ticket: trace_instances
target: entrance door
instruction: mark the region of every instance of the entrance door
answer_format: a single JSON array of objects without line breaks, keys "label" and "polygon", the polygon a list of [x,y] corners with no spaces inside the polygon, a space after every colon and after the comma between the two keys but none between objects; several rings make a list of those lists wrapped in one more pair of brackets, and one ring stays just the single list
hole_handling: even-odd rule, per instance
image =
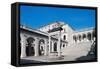
[{"label": "entrance door", "polygon": [[34,46],[32,46],[32,44],[35,40],[33,39],[35,38],[29,37],[27,40],[26,53],[27,56],[34,56],[35,54]]},{"label": "entrance door", "polygon": [[57,50],[57,43],[55,41],[54,46],[54,52],[58,51]]}]

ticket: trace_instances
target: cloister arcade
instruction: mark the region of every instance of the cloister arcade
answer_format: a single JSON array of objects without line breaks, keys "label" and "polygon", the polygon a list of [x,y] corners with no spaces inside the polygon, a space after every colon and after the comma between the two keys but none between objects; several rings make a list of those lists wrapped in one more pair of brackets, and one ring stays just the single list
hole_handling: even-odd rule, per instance
[{"label": "cloister arcade", "polygon": [[78,33],[74,33],[73,36],[73,42],[75,43],[87,41],[93,41],[95,37],[95,31],[94,30],[91,30],[89,31],[79,33],[78,31]]}]

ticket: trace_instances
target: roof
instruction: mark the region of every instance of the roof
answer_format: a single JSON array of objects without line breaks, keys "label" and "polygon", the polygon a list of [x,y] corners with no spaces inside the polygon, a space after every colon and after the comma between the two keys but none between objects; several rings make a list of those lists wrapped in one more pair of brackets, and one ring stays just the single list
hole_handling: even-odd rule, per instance
[{"label": "roof", "polygon": [[31,28],[21,25],[20,28],[31,31],[32,33],[33,31],[39,34],[46,35],[44,36],[48,36],[48,33],[40,31],[40,30],[35,29]]},{"label": "roof", "polygon": [[40,27],[39,29],[43,28],[43,27],[54,24],[64,24],[64,22],[58,21],[54,21],[56,22],[49,23]]},{"label": "roof", "polygon": [[76,30],[76,32],[80,32],[92,30],[95,28],[93,27],[89,27],[91,28],[86,28],[78,30]]},{"label": "roof", "polygon": [[[48,37],[49,35],[49,33],[43,32],[39,30],[26,27],[27,26],[22,26],[21,24],[20,28],[33,32],[36,32],[37,33]],[[53,36],[52,35],[52,39],[58,40],[58,38]],[[62,42],[66,42],[67,41],[61,40]]]}]

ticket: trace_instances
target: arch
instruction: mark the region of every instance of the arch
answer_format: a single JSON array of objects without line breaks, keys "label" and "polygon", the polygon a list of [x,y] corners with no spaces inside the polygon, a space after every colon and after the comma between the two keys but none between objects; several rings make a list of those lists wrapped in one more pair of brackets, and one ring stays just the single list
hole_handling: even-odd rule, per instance
[{"label": "arch", "polygon": [[57,50],[57,43],[55,41],[54,46],[54,52],[58,51]]},{"label": "arch", "polygon": [[77,38],[74,34],[73,39],[76,43],[77,39]]},{"label": "arch", "polygon": [[42,39],[40,39],[39,42],[39,51],[38,49],[39,53],[40,57],[42,55],[44,55],[44,51],[45,41]]},{"label": "arch", "polygon": [[45,43],[45,42],[42,38],[41,40],[40,38],[39,43]]},{"label": "arch", "polygon": [[91,36],[92,36],[90,32],[88,32],[87,35],[87,39],[90,40],[91,40]]},{"label": "arch", "polygon": [[86,38],[86,34],[83,34],[82,38],[85,39]]},{"label": "arch", "polygon": [[36,40],[32,37],[30,37],[26,39],[27,41],[27,43],[32,44],[30,43],[34,43],[32,42]]},{"label": "arch", "polygon": [[32,45],[35,40],[33,37],[29,37],[25,40],[27,41],[26,51],[26,55],[29,56],[34,56],[35,54],[35,50],[33,45]]},{"label": "arch", "polygon": [[63,39],[66,40],[66,35],[65,36],[64,34]]}]

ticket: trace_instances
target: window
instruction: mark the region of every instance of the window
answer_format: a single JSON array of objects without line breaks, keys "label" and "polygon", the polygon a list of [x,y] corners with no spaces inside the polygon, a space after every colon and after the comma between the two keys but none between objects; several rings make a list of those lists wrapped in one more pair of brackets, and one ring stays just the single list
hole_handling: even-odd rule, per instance
[{"label": "window", "polygon": [[66,40],[66,36],[64,34],[63,39]]},{"label": "window", "polygon": [[63,44],[63,47],[65,47],[65,44]]}]

